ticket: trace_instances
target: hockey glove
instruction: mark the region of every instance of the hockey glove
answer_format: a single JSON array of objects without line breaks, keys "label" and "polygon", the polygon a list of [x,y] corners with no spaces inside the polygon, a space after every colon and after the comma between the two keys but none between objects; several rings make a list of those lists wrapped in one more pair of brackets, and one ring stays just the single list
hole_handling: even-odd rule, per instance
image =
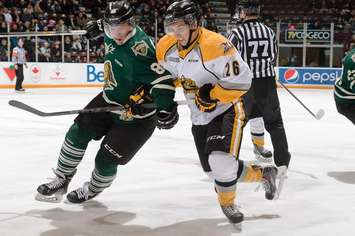
[{"label": "hockey glove", "polygon": [[203,112],[210,112],[214,111],[217,105],[218,99],[212,99],[210,96],[210,92],[214,87],[213,85],[208,83],[209,84],[204,84],[203,86],[199,88],[195,95],[195,103],[199,110]]},{"label": "hockey glove", "polygon": [[179,115],[177,111],[177,104],[175,101],[172,108],[171,111],[168,111],[162,110],[157,113],[157,117],[158,119],[157,124],[157,128],[162,129],[170,129],[174,127],[178,121],[179,119]]},{"label": "hockey glove", "polygon": [[102,36],[103,36],[104,33],[102,19],[100,19],[96,21],[90,21],[86,24],[85,29],[87,31],[85,35],[87,39],[88,38],[90,40],[94,39],[94,40]]},{"label": "hockey glove", "polygon": [[155,112],[155,108],[153,106],[149,107],[143,105],[143,104],[152,103],[152,99],[148,96],[148,91],[147,93],[146,89],[142,86],[138,88],[134,94],[130,96],[129,101],[128,108],[130,113],[134,116],[138,118],[143,118],[153,114]]}]

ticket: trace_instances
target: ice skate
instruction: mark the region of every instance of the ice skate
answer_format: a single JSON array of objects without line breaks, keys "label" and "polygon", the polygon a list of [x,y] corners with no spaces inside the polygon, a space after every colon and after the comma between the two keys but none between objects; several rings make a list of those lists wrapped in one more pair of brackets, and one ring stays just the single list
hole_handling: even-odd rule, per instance
[{"label": "ice skate", "polygon": [[269,200],[274,200],[277,189],[276,183],[276,179],[278,171],[278,170],[276,167],[272,166],[267,166],[263,168],[262,179],[262,185],[265,191],[265,198]]},{"label": "ice skate", "polygon": [[233,206],[221,206],[221,208],[223,212],[230,222],[234,224],[238,224],[242,222],[244,218],[243,212],[242,214],[240,211],[236,208],[238,207],[231,205]]},{"label": "ice skate", "polygon": [[254,149],[253,151],[255,155],[256,160],[262,163],[272,163],[272,152],[266,149],[262,146],[258,146],[254,144]]},{"label": "ice skate", "polygon": [[67,194],[67,200],[71,203],[76,203],[76,204],[84,202],[98,195],[98,193],[95,193],[91,191],[88,187],[89,186],[89,182],[85,182],[83,186],[83,187],[77,189]]},{"label": "ice skate", "polygon": [[61,173],[57,172],[59,171],[53,170],[53,171],[56,176],[51,182],[40,185],[37,189],[37,194],[34,198],[39,201],[50,202],[59,202],[63,199],[63,195],[67,193],[67,189],[70,182],[76,172],[76,168],[73,173],[69,176],[66,176]]}]

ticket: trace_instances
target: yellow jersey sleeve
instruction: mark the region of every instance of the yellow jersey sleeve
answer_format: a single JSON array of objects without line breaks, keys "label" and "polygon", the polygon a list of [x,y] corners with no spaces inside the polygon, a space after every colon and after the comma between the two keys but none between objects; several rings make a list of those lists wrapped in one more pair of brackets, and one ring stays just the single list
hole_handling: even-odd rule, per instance
[{"label": "yellow jersey sleeve", "polygon": [[158,62],[164,62],[165,60],[166,53],[170,50],[169,49],[177,43],[176,39],[172,36],[168,35],[166,35],[158,41],[156,48],[156,57]]}]

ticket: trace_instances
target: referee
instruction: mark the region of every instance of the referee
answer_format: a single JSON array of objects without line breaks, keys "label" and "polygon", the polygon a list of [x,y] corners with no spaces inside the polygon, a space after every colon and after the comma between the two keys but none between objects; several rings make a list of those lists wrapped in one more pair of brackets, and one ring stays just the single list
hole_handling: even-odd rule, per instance
[{"label": "referee", "polygon": [[266,129],[270,134],[274,151],[274,159],[276,166],[284,166],[288,167],[291,156],[288,150],[288,145],[285,131],[280,110],[280,106],[276,86],[274,63],[276,61],[278,48],[275,33],[267,26],[259,21],[260,9],[260,5],[259,0],[239,0],[236,10],[236,15],[242,22],[229,34],[229,39],[234,45],[240,53],[245,62],[247,62],[253,74],[253,78],[251,88],[244,98],[249,121],[262,116]]},{"label": "referee", "polygon": [[22,86],[23,81],[24,79],[23,66],[25,65],[26,69],[27,67],[26,60],[25,49],[23,48],[24,42],[25,41],[21,38],[19,38],[17,43],[18,47],[17,45],[13,50],[12,57],[12,61],[14,64],[16,72],[16,82],[15,91],[20,92],[25,92],[25,90]]}]

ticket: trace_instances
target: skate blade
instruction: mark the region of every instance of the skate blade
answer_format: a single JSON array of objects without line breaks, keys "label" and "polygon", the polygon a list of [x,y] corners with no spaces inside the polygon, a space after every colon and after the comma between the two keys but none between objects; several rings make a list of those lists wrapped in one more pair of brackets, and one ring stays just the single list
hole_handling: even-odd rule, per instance
[{"label": "skate blade", "polygon": [[277,179],[279,179],[279,180],[276,192],[274,197],[273,200],[275,200],[279,199],[280,194],[283,188],[284,182],[287,178],[287,173],[286,175],[287,169],[287,167],[285,166],[282,166],[278,167],[278,172]]},{"label": "skate blade", "polygon": [[46,196],[39,193],[37,193],[35,197],[35,200],[43,202],[56,203],[58,203],[62,201],[63,197],[63,195],[61,194],[55,194],[50,196]]},{"label": "skate blade", "polygon": [[242,231],[242,222],[238,222],[240,223],[231,223],[231,225],[232,225],[234,229],[240,232]]}]

